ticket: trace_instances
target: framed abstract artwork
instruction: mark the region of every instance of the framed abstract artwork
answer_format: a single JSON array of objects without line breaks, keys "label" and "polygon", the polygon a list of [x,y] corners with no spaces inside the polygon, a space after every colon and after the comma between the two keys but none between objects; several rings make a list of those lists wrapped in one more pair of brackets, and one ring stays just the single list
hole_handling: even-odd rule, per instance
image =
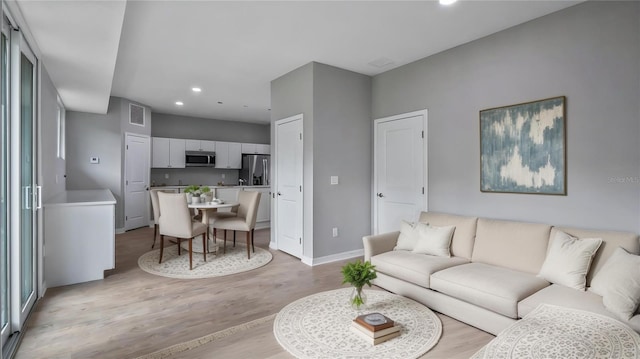
[{"label": "framed abstract artwork", "polygon": [[480,157],[481,177],[480,184],[482,192],[520,193],[531,194],[566,195],[566,98],[563,96],[503,107],[481,110],[479,114],[480,120]]}]

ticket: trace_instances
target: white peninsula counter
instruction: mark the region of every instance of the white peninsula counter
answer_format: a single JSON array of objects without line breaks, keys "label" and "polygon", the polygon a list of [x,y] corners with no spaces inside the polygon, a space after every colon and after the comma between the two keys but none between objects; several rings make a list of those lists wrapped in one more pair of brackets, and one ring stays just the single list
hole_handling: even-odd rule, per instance
[{"label": "white peninsula counter", "polygon": [[115,268],[115,208],[116,200],[110,191],[106,189],[99,190],[73,190],[65,191],[55,196],[44,204],[44,256],[45,279],[47,287],[53,287],[95,280],[104,279],[104,271]]}]

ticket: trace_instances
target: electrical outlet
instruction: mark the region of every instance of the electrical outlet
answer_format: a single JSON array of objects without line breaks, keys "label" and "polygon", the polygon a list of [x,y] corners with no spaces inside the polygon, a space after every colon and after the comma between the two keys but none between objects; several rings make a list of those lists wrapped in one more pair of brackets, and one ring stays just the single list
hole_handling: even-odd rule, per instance
[{"label": "electrical outlet", "polygon": [[222,180],[223,179],[225,179],[225,175],[223,172],[221,175]]},{"label": "electrical outlet", "polygon": [[93,164],[98,164],[100,162],[99,157],[93,156],[91,157],[90,158],[90,163]]},{"label": "electrical outlet", "polygon": [[331,176],[330,179],[330,184],[333,185],[337,185],[339,182],[339,177],[337,176]]},{"label": "electrical outlet", "polygon": [[332,233],[333,237],[338,237],[338,229],[339,228],[335,227],[332,229]]},{"label": "electrical outlet", "polygon": [[165,179],[169,179],[169,174],[167,173],[165,173],[164,176]]}]

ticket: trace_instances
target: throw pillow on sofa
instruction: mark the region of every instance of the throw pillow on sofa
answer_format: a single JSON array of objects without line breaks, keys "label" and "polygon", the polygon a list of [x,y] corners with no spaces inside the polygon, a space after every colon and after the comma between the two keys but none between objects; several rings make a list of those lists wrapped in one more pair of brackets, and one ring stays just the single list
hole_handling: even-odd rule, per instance
[{"label": "throw pillow on sofa", "polygon": [[586,276],[589,270],[593,257],[602,243],[602,239],[598,238],[589,238],[579,239],[561,231],[557,231],[555,238],[551,242],[547,255],[538,276],[552,283],[558,284],[579,290],[585,290],[586,284]]},{"label": "throw pillow on sofa", "polygon": [[429,224],[418,223],[416,229],[419,235],[418,241],[413,250],[414,253],[431,255],[443,257],[451,257],[450,252],[450,248],[452,237],[456,226],[450,226],[438,227],[427,225]]},{"label": "throw pillow on sofa", "polygon": [[629,320],[635,313],[640,303],[640,256],[631,254],[618,246],[600,270],[594,277],[591,282],[590,292],[591,291],[603,297],[603,303],[608,310],[617,315],[624,320]]},{"label": "throw pillow on sofa", "polygon": [[418,234],[416,230],[416,226],[413,224],[403,220],[400,227],[400,233],[394,250],[401,250],[412,251],[415,247],[418,240]]}]

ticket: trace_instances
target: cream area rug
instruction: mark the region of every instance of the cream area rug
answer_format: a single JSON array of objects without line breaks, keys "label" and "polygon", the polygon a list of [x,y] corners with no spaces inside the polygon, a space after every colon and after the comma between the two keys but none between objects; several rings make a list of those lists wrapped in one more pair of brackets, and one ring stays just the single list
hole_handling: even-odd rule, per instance
[{"label": "cream area rug", "polygon": [[[281,346],[297,358],[418,358],[436,345],[442,333],[442,325],[439,318],[428,308],[412,300],[383,291],[366,290],[367,306],[363,311],[357,312],[350,306],[349,298],[353,288],[347,288],[323,292],[303,298],[289,304],[278,313],[274,322],[274,335]],[[401,335],[395,338],[374,346],[361,338],[350,330],[351,322],[357,315],[378,311],[401,325]]]},{"label": "cream area rug", "polygon": [[535,359],[606,358],[611,359],[640,357],[640,336],[633,329],[614,319],[590,312],[562,307],[543,304],[522,319],[506,329],[473,356],[472,359],[528,358]]},{"label": "cream area rug", "polygon": [[201,241],[196,238],[193,242],[193,270],[189,270],[189,262],[188,243],[181,243],[188,248],[183,249],[178,257],[177,245],[172,245],[164,248],[163,263],[158,263],[160,250],[156,249],[142,255],[138,260],[138,264],[141,269],[149,273],[166,277],[184,279],[193,279],[223,276],[252,270],[268,264],[273,258],[269,251],[255,246],[255,252],[251,253],[251,258],[247,259],[246,245],[238,243],[234,249],[231,242],[227,243],[226,254],[222,254],[222,242],[218,240],[219,250],[218,254],[208,252],[206,263],[203,258]]}]

